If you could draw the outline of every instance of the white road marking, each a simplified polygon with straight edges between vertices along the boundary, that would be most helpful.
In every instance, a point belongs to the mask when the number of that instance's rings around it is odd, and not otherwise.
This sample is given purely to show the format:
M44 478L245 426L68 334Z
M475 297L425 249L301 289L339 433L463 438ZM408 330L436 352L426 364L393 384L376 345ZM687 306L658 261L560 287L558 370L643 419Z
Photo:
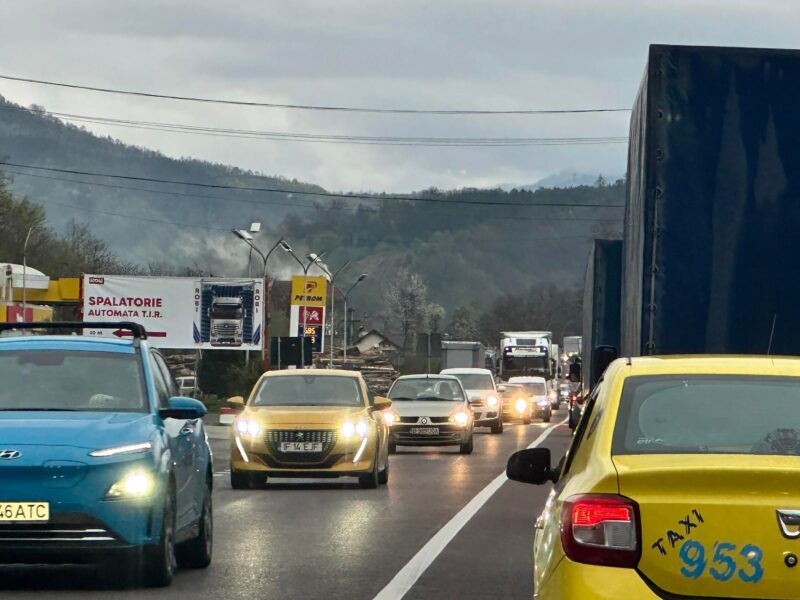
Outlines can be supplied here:
M376 596L374 600L400 600L413 586L437 557L460 531L504 483L508 480L504 471L485 487L427 542L417 553ZM556 428L566 423L568 419L564 420L549 427L527 447L532 448L539 446L549 435Z

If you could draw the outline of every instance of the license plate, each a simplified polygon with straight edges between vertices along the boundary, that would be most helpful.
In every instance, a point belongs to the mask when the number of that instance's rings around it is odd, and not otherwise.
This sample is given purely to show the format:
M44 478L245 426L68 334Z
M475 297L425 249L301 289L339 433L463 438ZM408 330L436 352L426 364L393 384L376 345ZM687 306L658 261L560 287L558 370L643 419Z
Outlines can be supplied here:
M413 435L439 435L439 427L412 427L409 432Z
M285 453L296 452L302 453L315 452L319 453L323 451L323 444L320 442L282 442L280 445L280 450Z
M0 502L0 523L9 522L45 522L49 521L49 503L43 502L26 502L16 503Z

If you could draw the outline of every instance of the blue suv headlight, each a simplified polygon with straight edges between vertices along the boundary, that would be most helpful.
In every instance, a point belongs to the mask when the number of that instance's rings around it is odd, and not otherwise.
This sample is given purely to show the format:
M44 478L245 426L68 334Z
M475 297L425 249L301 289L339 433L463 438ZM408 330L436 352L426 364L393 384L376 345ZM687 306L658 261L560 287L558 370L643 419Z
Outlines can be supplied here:
M156 482L152 473L142 469L137 469L128 473L121 479L112 485L109 489L106 495L108 499L133 499L146 498L150 496L154 493L156 486Z
M124 454L134 454L149 451L152 447L152 443L148 441L120 446L97 450L90 452L89 455L93 457L109 457Z

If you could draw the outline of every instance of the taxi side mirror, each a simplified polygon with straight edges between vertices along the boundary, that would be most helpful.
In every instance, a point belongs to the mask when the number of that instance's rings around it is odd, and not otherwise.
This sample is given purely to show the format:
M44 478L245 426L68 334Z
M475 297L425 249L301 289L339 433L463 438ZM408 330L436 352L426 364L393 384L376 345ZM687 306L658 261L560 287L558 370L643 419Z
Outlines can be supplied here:
M227 399L228 404L232 404L243 405L244 403L244 398L241 396L235 396Z
M392 406L392 402L389 398L379 396L375 396L373 400L373 404L372 406L373 410L378 411L384 410Z
M545 448L532 448L518 451L511 455L507 463L506 474L509 479L520 482L541 485L550 482L555 483L559 477L559 470L552 470L550 449Z

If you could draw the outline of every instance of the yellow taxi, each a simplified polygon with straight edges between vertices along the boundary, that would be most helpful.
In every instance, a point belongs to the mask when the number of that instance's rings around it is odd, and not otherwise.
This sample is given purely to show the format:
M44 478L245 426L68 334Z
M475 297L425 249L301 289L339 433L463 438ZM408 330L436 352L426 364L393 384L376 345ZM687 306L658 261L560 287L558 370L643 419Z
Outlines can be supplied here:
M391 401L372 393L359 372L338 370L289 370L264 373L255 385L242 413L237 417L233 425L231 456L231 486L237 490L263 486L268 477L299 477L306 478L356 476L362 488L374 488L389 481L388 427L381 412L391 406ZM242 396L229 399L231 403L245 404Z
M537 448L519 451L510 457L506 472L511 479L535 484L556 483L534 530L534 595L540 599L756 598L781 600L800 596L800 358L691 356L628 358L615 360L585 402L584 411L566 456L552 467L549 449Z

